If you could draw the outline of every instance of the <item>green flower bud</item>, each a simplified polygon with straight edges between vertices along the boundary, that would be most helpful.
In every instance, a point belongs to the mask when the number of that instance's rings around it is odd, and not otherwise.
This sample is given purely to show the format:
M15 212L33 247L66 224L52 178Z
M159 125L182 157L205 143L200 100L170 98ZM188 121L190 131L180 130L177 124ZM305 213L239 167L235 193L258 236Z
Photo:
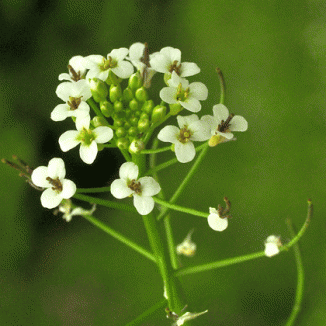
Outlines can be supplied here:
M100 103L100 107L101 111L105 117L109 117L112 116L113 112L113 106L110 102L106 101L101 101Z
M94 78L90 80L90 88L94 101L98 102L105 101L107 97L108 93L108 88L106 84L104 82L97 78Z
M147 113L143 112L142 112L140 116L140 119L149 119L149 115Z
M112 84L110 87L110 92L109 94L111 102L113 103L118 100L122 97L122 90L120 84L118 85L117 86Z
M174 104L170 104L170 111L171 115L176 115L184 108L178 103Z
M120 78L111 71L113 70L109 70L108 78L107 78L105 82L109 85L117 85L121 83L122 79Z
M127 133L125 128L121 127L119 127L115 132L116 136L119 138L124 137L126 134Z
M128 149L128 148L130 144L129 140L126 138L119 138L117 141L117 145L119 149Z
M114 122L114 126L118 127L122 127L124 123L124 120L122 119L115 119Z
M139 104L137 100L136 99L132 99L129 103L129 106L132 111L137 111L139 108Z
M152 123L156 123L160 121L165 117L166 113L166 107L162 105L157 105L153 110L152 114L152 118L151 119Z
M128 122L125 122L124 127L127 131L131 126L132 125Z
M132 111L128 108L126 109L125 110L126 118L129 119L132 115Z
M142 85L142 79L139 73L140 72L135 72L137 73L132 74L129 78L128 84L131 89L134 90L135 90L141 87Z
M130 87L128 87L124 89L123 93L122 97L123 95L123 100L127 102L131 101L132 100L134 96L133 97L133 93Z
M138 122L138 129L140 132L144 132L148 130L150 126L150 122L149 119L140 119Z
M138 117L134 116L133 116L129 119L129 123L133 126L137 126L139 118L138 120Z
M124 109L123 103L120 101L115 101L113 105L115 113L116 112L122 112Z
M154 107L154 103L153 100L149 100L145 102L142 107L142 111L148 113L146 114L151 114Z
M138 101L143 102L145 102L148 98L148 94L144 87L140 87L142 88L138 88L135 93L135 97Z
M145 145L143 141L139 140L136 140L132 141L132 142L129 147L129 152L135 154L137 154L141 152L145 147Z
M136 137L137 133L138 135L138 131L137 127L130 127L128 131L128 135L132 137Z
M109 124L105 118L104 117L96 116L92 119L92 123L95 128L101 126L108 126Z

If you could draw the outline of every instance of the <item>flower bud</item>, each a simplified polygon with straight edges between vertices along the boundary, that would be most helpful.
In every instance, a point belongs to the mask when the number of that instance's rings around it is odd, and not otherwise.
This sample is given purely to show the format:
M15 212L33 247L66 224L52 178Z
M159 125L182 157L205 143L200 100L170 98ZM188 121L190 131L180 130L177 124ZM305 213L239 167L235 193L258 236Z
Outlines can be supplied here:
M128 131L128 135L132 137L134 137L138 134L138 130L137 127L133 126L134 127L130 127Z
M122 119L115 119L114 122L114 126L117 127L122 127L124 123L124 120Z
M126 132L125 128L121 127L119 127L115 132L115 133L118 138L121 138L125 136L126 134Z
M123 103L120 101L115 101L113 105L115 113L116 112L122 112L124 108Z
M150 126L150 123L149 119L143 118L145 119L140 119L138 122L138 129L140 132L144 132L148 130Z
M118 148L123 150L124 149L128 149L130 143L128 139L126 138L120 138L117 140L117 144Z
M122 97L122 90L120 84L118 85L117 86L112 84L110 87L110 90L109 94L111 102L113 103L118 100Z
M132 100L133 98L133 93L130 87L128 87L124 89L123 94L122 96L124 101L128 102Z
M140 116L140 119L149 119L149 115L145 112L142 112Z
M137 154L141 152L145 147L145 145L143 141L139 140L136 140L132 141L132 142L129 147L129 152L135 154Z
M152 123L156 123L160 121L165 117L166 113L166 107L162 105L157 105L153 110L151 119Z
M143 105L141 109L143 110L141 111L148 113L146 114L151 114L153 110L154 106L154 104L153 100L149 100L147 101L143 104Z
M139 119L135 116L133 116L129 119L129 123L133 126L137 126L138 122Z
M129 103L129 106L132 111L137 111L139 108L139 104L137 100L136 99L132 99Z
M109 126L109 124L105 118L104 117L96 116L92 119L92 123L95 128L101 126Z
M107 86L104 82L97 78L94 78L90 80L90 89L94 100L97 102L105 101L108 94L108 90Z
M105 82L109 85L117 85L121 83L122 79L120 78L111 71L113 70L109 70L108 78L107 78Z
M171 115L176 115L184 108L180 105L182 104L177 103L175 104L170 104L170 111Z
M133 90L135 90L141 87L142 85L142 79L139 73L137 72L133 74L129 77L128 86Z
M105 117L110 117L113 113L113 106L110 102L106 101L101 101L100 103L100 107L101 111Z
M148 94L144 87L143 87L136 89L135 95L136 99L141 102L145 102L147 100L148 96Z

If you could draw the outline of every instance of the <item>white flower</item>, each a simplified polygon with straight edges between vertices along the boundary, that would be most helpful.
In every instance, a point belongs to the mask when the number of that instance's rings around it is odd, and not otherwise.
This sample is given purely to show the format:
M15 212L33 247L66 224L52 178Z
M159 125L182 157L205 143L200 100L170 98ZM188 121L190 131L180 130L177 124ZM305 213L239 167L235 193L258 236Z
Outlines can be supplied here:
M41 202L42 206L51 209L59 205L63 199L67 199L71 197L75 194L76 190L76 186L74 182L65 178L66 172L64 162L61 158L54 158L49 161L48 167L44 166L40 166L33 171L31 177L32 181L35 185L39 187L46 188L43 192L41 196Z
M269 236L268 236L264 243L265 247L265 254L267 257L271 257L279 253L280 250L279 249L282 245L281 241L279 236L271 235Z
M177 116L177 119L180 129L178 127L170 125L166 126L161 130L157 136L159 140L166 142L170 142L174 144L174 148L176 156L179 162L184 163L191 161L195 156L195 147L192 141L204 141L210 138L209 126L204 122L200 120L197 115L194 114L189 116Z
M192 233L194 232L194 229L192 229L183 241L183 242L178 245L177 246L176 250L178 254L182 254L186 256L190 257L194 256L197 247L195 243L191 240Z
M206 121L210 126L212 138L210 140L210 146L215 146L219 143L233 138L233 133L231 132L238 131L246 131L248 128L248 123L244 117L237 115L230 114L227 108L222 104L218 104L213 106L213 115L215 116L206 115L201 118L201 120Z
M59 211L63 213L63 214L62 218L66 220L67 222L71 221L72 217L72 216L83 215L92 215L96 208L96 204L93 204L92 208L89 210L84 209L81 207L77 207L73 209L72 208L72 203L70 199L66 199L68 200L63 200L59 206Z
M130 77L134 70L132 64L129 62L124 60L129 52L127 48L120 48L112 50L107 56L107 60L106 58L100 55L90 55L86 57L86 66L89 70L86 77L87 80L94 78L98 78L104 81L108 78L109 71L111 70L114 74L123 79Z
M143 215L147 215L153 210L154 206L154 201L152 197L153 196L159 193L161 189L158 183L151 177L142 177L138 179L139 170L137 165L132 162L126 162L121 165L119 172L120 179L114 180L111 185L111 192L114 197L120 199L125 198L129 196L133 196L133 203L139 214Z
M183 107L188 110L192 112L199 112L201 109L201 105L200 100L206 100L208 95L208 89L203 83L199 82L194 82L190 84L187 80L178 76L173 70L171 79L168 80L169 87L164 87L160 92L160 96L163 101L169 104L174 104L179 103Z
M56 92L57 96L61 99L67 103L63 104L60 104L55 107L51 114L51 119L55 121L61 121L65 119L70 116L74 116L78 120L83 118L89 114L90 108L86 101L92 96L89 84L83 79L76 82L64 82L58 85Z
M71 130L67 131L61 135L59 139L59 143L61 150L65 152L75 147L80 143L81 144L79 152L81 158L85 163L89 164L93 163L97 155L98 150L97 143L105 143L109 141L113 138L113 133L112 129L106 126L100 126L94 129L93 130L89 129L90 121L90 117L88 116L84 118L76 121L76 126L77 130Z
M173 324L173 326L179 326L183 325L186 321L194 319L201 315L202 315L208 312L208 310L198 313L193 313L187 312L177 319L176 323Z
M170 47L165 47L160 50L160 52L155 53L151 56L150 63L152 68L157 71L163 73L170 74L174 71L177 75L181 77L185 77L192 76L200 72L200 68L194 63L186 62L181 63L181 51L178 49Z
M221 218L219 212L214 208L210 207L209 209L209 213L210 213L207 219L209 225L213 230L218 231L223 231L227 228L228 224L228 219L227 217Z
M83 78L86 72L86 61L84 57L80 56L73 56L69 61L68 70L69 68L69 74L67 73L63 73L59 75L59 80L77 81Z

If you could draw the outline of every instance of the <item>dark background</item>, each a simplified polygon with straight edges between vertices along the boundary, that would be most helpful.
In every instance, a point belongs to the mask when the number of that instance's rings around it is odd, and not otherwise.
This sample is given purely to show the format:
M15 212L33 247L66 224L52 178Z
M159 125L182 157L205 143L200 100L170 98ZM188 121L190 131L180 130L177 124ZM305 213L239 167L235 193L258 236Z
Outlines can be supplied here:
M59 149L58 138L64 131L72 129L69 121L55 123L50 118L51 110L62 101L55 94L59 74L65 72L69 60L73 55L106 54L115 48L128 47L135 42L148 42L152 52L171 46L181 49L183 61L196 62L203 72L190 80L204 82L209 90L209 97L203 105L202 114L211 114L211 108L219 99L218 80L215 70L217 66L223 70L227 84L226 104L230 111L244 116L249 122L249 131L237 135L238 140L212 149L178 203L204 211L222 202L224 195L232 201L232 219L227 230L222 233L213 232L203 219L175 212L172 222L178 244L194 226L193 238L199 248L195 257L182 259L184 267L262 250L265 238L271 234L281 235L284 242L290 239L284 220L290 217L299 229L306 216L307 199L311 197L315 205L315 214L310 227L300 243L306 274L306 282L302 311L295 325L325 325L326 304L325 297L325 188L326 152L325 148L326 18L325 2L317 0L303 1L206 1L201 5L197 0L177 1L70 1L1 0L0 102L1 108L0 155L9 159L14 153L35 167L47 164L52 157L62 157L66 164L67 178L74 180L78 187L105 186L115 178L123 158L118 152L102 151L93 165L89 167L80 160L77 149L64 153ZM163 298L163 286L155 265L78 217L68 223L40 205L40 193L31 188L10 168L2 164L0 168L1 185L0 190L1 227L0 266L0 325L123 325ZM284 325L293 304L296 282L296 270L293 253L289 251L271 259L266 258L182 278L191 311L210 311L195 321L194 325L261 325ZM143 245L148 246L143 224L139 217L100 208L94 215ZM180 164L161 173L162 186L168 194L172 194L176 183L182 180L189 165ZM170 325L160 310L145 325ZM173 156L169 153L158 156L162 162ZM157 80L156 93L163 86Z

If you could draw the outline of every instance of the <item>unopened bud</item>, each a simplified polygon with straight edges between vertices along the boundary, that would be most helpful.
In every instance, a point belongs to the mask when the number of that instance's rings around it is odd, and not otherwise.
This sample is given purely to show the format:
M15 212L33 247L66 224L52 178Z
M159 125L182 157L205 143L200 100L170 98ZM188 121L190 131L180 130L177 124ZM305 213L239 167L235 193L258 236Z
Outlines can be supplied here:
M174 104L170 104L170 111L171 115L176 115L184 108L178 103Z
M152 116L151 121L152 119L152 123L156 123L160 121L165 117L166 113L166 107L162 105L158 105L153 109Z
M132 99L129 103L129 108L133 111L137 111L139 108L139 104L137 100L136 99Z
M133 98L133 93L130 87L126 87L128 88L125 88L123 92L123 96L122 96L124 101L128 102L132 100Z
M145 147L145 145L143 141L139 140L134 140L130 145L129 147L129 151L134 154L137 154L141 152Z
M120 84L116 86L112 84L110 87L110 99L112 103L113 103L118 100L122 97L122 90Z
M108 94L108 90L107 86L104 82L97 78L94 78L90 80L90 88L93 98L96 102L106 101L107 96Z
M130 143L128 139L126 138L119 138L117 141L117 145L119 149L128 149Z
M108 126L109 124L105 118L104 117L96 116L92 119L92 123L95 128L101 126Z
M136 99L141 102L145 102L147 100L148 96L148 94L144 87L143 87L136 89L135 95Z
M137 73L132 74L129 78L128 84L131 89L134 90L135 90L141 87L142 85L142 79L139 73L140 72L135 72Z
M142 107L142 111L148 113L146 114L151 114L153 110L154 106L154 104L153 100L149 100L145 102Z
M101 111L105 117L109 117L112 116L113 112L113 106L110 102L106 101L101 101L100 103L100 107Z
M148 130L150 126L150 122L149 119L140 119L138 122L138 129L140 132L144 132Z

